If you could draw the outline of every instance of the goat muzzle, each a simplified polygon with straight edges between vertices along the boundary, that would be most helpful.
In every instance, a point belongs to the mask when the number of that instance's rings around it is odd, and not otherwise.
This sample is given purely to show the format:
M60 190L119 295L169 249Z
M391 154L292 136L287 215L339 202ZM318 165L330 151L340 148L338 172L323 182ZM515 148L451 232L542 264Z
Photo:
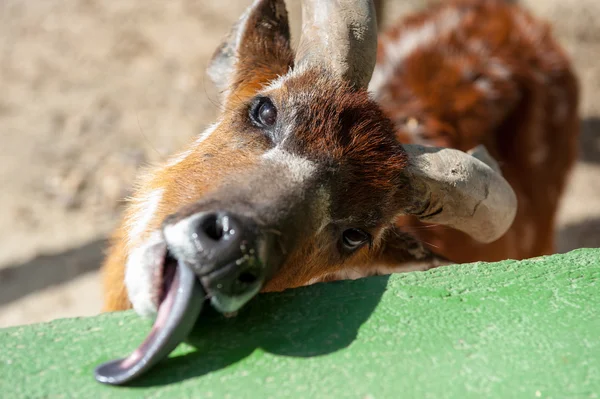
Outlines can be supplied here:
M270 233L264 233L251 218L222 211L212 212L198 212L173 222L168 219L163 228L164 241L157 245L164 255L161 281L157 282L158 313L149 335L130 356L103 364L96 369L95 377L100 382L112 385L124 385L141 375L166 356L181 342L186 339L194 326L207 299L216 310L225 315L234 314L258 293L272 272L272 267L280 263L276 242Z

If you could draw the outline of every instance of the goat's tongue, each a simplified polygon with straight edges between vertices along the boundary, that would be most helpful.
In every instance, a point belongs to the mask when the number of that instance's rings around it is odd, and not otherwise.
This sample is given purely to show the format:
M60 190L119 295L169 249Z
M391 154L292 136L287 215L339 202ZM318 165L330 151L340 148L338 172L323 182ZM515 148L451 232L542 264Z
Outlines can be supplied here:
M95 371L95 379L102 383L114 385L122 385L131 381L147 371L158 362L167 356L182 341L187 338L195 323L200 313L204 299L205 294L197 277L189 267L180 262L175 276L166 296L159 308L158 314L150 333L140 346L127 358L114 360L98 366Z

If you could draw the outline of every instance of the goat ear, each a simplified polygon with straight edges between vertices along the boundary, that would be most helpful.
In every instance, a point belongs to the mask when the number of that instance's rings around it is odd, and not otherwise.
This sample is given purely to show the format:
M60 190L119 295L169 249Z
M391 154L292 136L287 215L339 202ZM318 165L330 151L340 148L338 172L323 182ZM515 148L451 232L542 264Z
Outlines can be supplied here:
M207 68L207 73L226 99L236 91L236 97L244 96L244 91L251 95L272 79L284 74L293 66L293 53L290 46L290 35L287 11L283 0L255 0L233 27L229 34L215 52Z
M411 203L403 205L404 213L415 216L424 222L442 224L464 232L480 242L489 243L501 237L511 226L517 212L517 198L509 183L504 179L497 164L482 145L467 153L448 148L425 147L417 145L403 145L409 156L410 163L405 172L411 192L409 196L402 196L410 199Z

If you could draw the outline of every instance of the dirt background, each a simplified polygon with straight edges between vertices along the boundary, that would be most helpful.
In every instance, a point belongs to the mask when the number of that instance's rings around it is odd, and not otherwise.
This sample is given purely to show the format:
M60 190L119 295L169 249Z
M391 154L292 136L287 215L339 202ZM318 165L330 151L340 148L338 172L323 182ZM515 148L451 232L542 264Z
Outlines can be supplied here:
M0 8L0 327L74 316L98 314L101 299L98 271L109 232L115 226L137 170L176 151L213 120L219 109L215 90L203 71L213 50L250 1L236 0L129 0L113 1L91 0L2 0ZM539 16L552 21L557 36L574 59L583 90L581 112L583 123L580 160L574 173L559 217L559 251L600 246L600 3L596 0L523 0L524 4ZM426 3L422 0L390 0L384 18L386 24ZM293 32L298 33L299 1L289 1Z

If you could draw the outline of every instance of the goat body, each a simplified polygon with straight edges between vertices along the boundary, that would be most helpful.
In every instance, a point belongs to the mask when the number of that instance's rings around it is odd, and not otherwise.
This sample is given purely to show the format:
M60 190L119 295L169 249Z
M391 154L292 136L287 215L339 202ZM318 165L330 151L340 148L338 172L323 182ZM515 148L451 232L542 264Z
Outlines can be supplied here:
M426 225L412 217L402 217L398 222L399 229L412 233L433 252L453 262L496 261L509 258L520 259L553 253L556 213L570 172L576 159L579 128L578 105L578 84L569 60L552 35L548 25L537 20L521 7L511 2L499 0L461 0L447 2L403 19L379 37L378 61L370 86L377 101L395 124L400 142L451 147L466 151L478 145L484 145L499 164L503 174L517 194L518 210L514 224L503 237L491 243L481 243L463 233L446 227Z

